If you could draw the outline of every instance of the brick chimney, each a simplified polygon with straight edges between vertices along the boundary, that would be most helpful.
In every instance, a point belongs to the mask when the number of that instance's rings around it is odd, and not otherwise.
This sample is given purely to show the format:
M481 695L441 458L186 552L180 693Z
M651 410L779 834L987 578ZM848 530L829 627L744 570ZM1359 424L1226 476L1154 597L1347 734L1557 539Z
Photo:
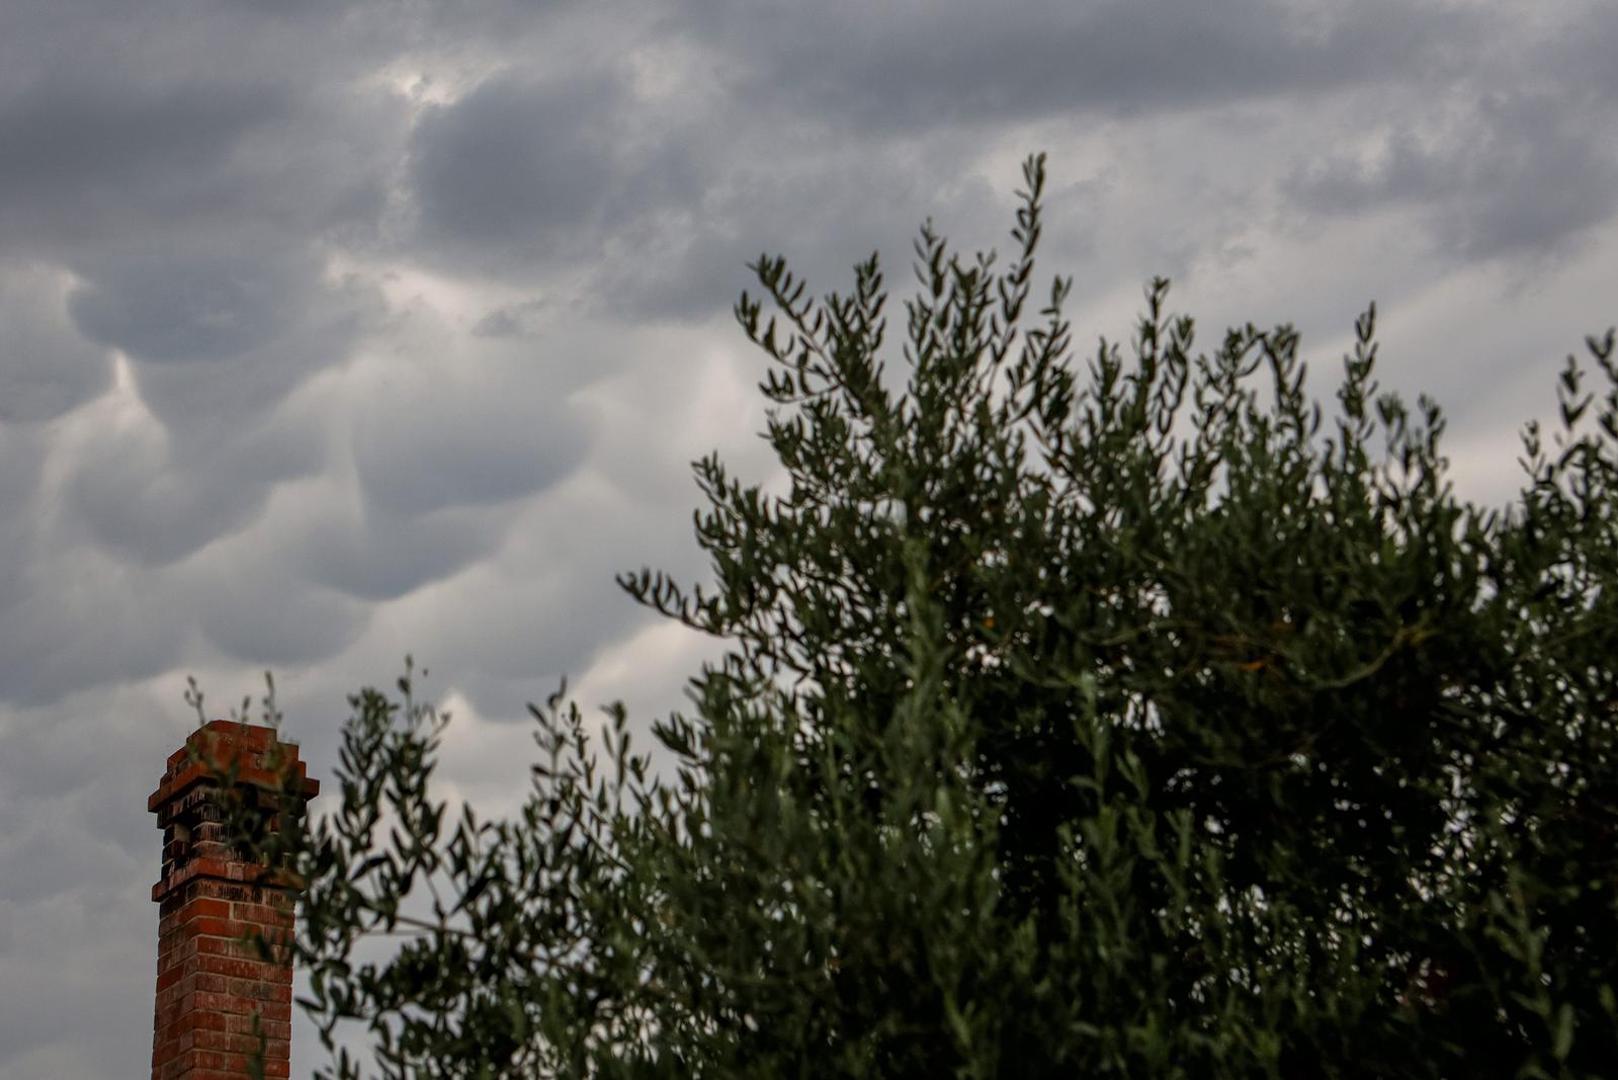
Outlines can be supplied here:
M164 836L161 879L153 886L152 897L160 906L152 1080L233 1080L250 1077L250 1062L263 1037L264 1077L289 1077L292 959L284 944L292 932L296 891L288 877L244 859L227 837L220 773L232 776L244 805L265 814L272 829L282 790L306 800L318 793L318 782L308 778L296 745L280 742L272 728L215 720L198 729L167 761L167 769L147 804ZM262 937L270 952L246 939L250 934Z

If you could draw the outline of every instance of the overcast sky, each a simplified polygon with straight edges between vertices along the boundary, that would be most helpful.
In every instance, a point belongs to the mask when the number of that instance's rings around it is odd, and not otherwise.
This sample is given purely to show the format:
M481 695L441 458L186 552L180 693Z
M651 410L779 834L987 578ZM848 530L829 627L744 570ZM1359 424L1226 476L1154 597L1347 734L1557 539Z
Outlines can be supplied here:
M349 690L392 680L408 651L431 670L427 689L458 715L447 746L449 791L498 810L522 794L528 750L523 703L545 698L564 673L587 706L624 697L640 721L675 706L705 647L641 614L613 585L612 573L651 564L698 576L688 461L717 447L750 479L767 479L755 382L762 371L728 314L760 251L785 253L820 290L847 285L849 264L877 247L904 288L910 239L925 216L965 248L1005 246L1021 158L1047 149L1051 179L1044 271L1074 274L1077 339L1128 335L1144 280L1165 273L1212 342L1228 322L1296 322L1317 376L1334 373L1358 311L1380 303L1385 383L1434 393L1449 411L1456 479L1465 493L1496 502L1512 493L1517 424L1550 411L1555 368L1618 314L1618 6L1608 1L1190 0L544 2L516 0L2 0L0 31L0 1079L138 1075L150 1054L159 836L144 800L194 720L181 695L192 673L221 711L275 670L290 731L325 776Z

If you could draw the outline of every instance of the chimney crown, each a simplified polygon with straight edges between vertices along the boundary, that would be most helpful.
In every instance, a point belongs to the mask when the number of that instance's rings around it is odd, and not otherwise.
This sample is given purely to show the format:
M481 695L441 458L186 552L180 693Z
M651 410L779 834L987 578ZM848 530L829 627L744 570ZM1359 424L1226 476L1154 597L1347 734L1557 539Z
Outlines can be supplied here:
M229 848L217 792L219 776L228 777L251 809L270 816L277 813L279 796L289 792L306 800L318 794L319 782L309 778L296 744L280 742L273 728L217 719L194 731L184 746L169 756L162 780L148 800L148 811L158 814L158 827L164 830L162 875L151 891L155 902L197 876L233 881L258 880L276 875L271 869L251 863Z

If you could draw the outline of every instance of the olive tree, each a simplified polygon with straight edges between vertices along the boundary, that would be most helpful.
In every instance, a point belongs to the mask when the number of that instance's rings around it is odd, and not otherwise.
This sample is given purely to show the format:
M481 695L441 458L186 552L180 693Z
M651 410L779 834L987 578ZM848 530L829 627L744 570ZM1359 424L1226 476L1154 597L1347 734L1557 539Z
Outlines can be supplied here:
M1461 501L1446 477L1441 410L1378 389L1373 308L1362 316L1331 397L1312 395L1293 328L1235 328L1205 352L1156 280L1131 341L1075 357L1063 279L1036 281L1045 163L1025 165L1010 261L958 255L929 226L915 245L916 293L893 311L876 256L856 266L850 291L816 298L779 257L761 257L735 315L765 360L766 433L785 478L770 494L710 457L697 463L697 535L713 575L694 587L648 570L620 579L631 598L725 643L723 657L694 675L687 708L654 724L662 769L632 745L621 708L598 729L562 694L534 712L537 753L527 803L508 821L449 815L430 783L444 720L411 686L356 694L335 776L340 802L265 857L290 860L306 883L298 950L312 977L306 1009L328 1037L353 1026L383 1076L1606 1076L1618 1058L1618 607L1618 379L1610 330L1559 375L1555 429L1524 428L1521 495L1501 509ZM336 1052L332 1072L358 1076L360 1064Z

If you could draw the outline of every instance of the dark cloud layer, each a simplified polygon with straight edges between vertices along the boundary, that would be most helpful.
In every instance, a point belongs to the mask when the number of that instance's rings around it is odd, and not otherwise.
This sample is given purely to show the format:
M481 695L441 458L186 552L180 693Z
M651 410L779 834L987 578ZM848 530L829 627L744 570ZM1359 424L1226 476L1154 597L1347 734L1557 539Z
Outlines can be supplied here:
M446 778L464 793L506 784L515 721L565 673L593 693L672 707L699 648L654 628L612 585L612 573L651 562L695 574L686 461L715 447L762 480L755 358L739 343L726 314L759 253L785 253L816 291L847 287L849 264L878 248L902 293L915 226L926 216L965 247L1005 246L1018 162L1031 149L1052 152L1046 269L1074 273L1079 335L1127 335L1143 278L1165 271L1209 319L1294 318L1331 359L1366 299L1384 300L1392 384L1450 390L1459 470L1496 487L1529 376L1609 321L1618 256L1618 7L1595 0L1528 6L1432 2L1030 0L1009 5L753 2L480 3L10 0L0 16L0 813L0 844L0 1080L124 1074L147 1058L155 916L146 900L158 839L142 803L162 760L189 728L179 689L195 671L218 702L276 669L289 719L322 772L348 690L392 678L406 651L432 663L435 687L465 712Z
M74 294L69 305L75 321L87 337L122 350L135 359L157 363L229 360L271 341L300 314L309 297L300 294L315 284L306 266L266 251L184 258L154 251L94 268L88 284Z
M697 167L671 131L651 128L657 108L632 102L619 72L609 70L566 81L529 81L505 75L489 79L452 104L428 108L415 127L410 158L410 175L422 245L430 258L472 253L502 269L598 258L604 237L622 233L669 204L689 204L701 194Z
M1541 93L1517 95L1490 94L1463 105L1463 115L1437 131L1422 132L1404 123L1391 127L1369 160L1339 153L1300 169L1287 182L1288 193L1313 212L1347 216L1388 204L1419 207L1428 218L1435 243L1463 258L1555 251L1609 217L1618 205L1618 122ZM1604 131L1608 138L1592 138L1591 131Z
M29 88L0 107L0 235L46 244L71 239L89 240L88 229L120 221L134 208L176 219L198 200L218 199L221 189L242 178L229 175L232 155L251 132L287 115L291 103L286 88L277 86L197 85L133 87L65 80Z
M452 105L431 107L415 127L412 175L427 244L444 240L485 247L518 246L519 254L595 222L605 206L616 177L613 167L615 141L606 126L617 100L616 88L610 80L599 79L532 88L506 79L492 79Z
M357 420L355 456L360 482L369 502L388 514L408 517L450 508L502 503L544 489L573 470L586 448L587 432L563 409L545 401L489 394L486 387L475 384L461 387L422 386L417 401L378 401Z
M703 4L695 23L737 69L736 93L788 114L861 131L906 136L935 127L1101 112L1133 116L1166 109L1205 109L1262 96L1318 92L1389 78L1421 85L1456 65L1487 29L1485 19L1459 5L1377 2L1348 5L1298 4L1261 0L1209 4L1191 0L1146 4L1118 0L1088 3L1042 0L1018 5L1014 13L983 4L868 5L852 0L813 5L772 2Z
M112 362L107 350L77 333L68 313L68 275L45 267L23 265L0 275L0 423L19 424L47 422L100 395L111 380Z

